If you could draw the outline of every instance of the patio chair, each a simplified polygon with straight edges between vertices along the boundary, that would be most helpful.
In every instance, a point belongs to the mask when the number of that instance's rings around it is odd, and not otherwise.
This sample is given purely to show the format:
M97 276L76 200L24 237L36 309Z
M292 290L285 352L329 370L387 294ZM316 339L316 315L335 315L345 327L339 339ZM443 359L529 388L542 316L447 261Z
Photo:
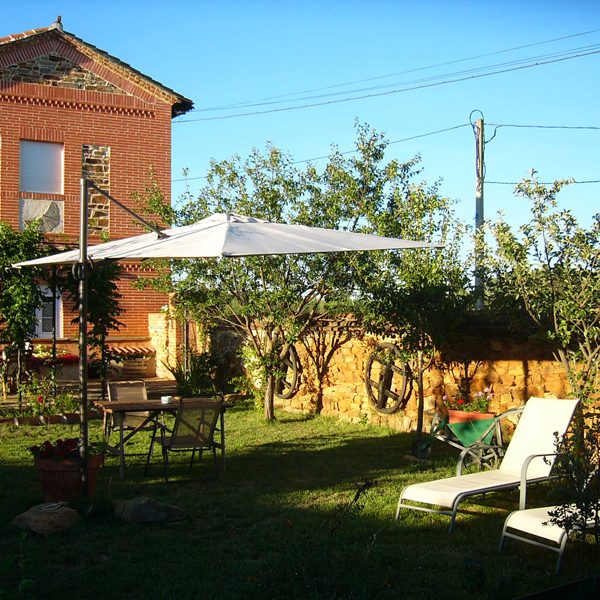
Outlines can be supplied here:
M202 461L203 451L208 450L212 451L216 477L219 478L219 466L216 454L216 449L221 446L214 439L216 429L223 406L223 398L183 398L180 403L172 430L163 425L158 427L153 434L148 453L145 472L147 474L155 443L160 443L161 447L165 472L165 481L168 481L169 473L169 452L191 452L191 456L188 470L191 471L197 451L199 456L198 463Z
M524 510L526 503L526 485L550 479L556 453L556 435L563 436L567 430L579 401L575 400L546 399L532 397L526 404L499 468L481 472L463 475L410 485L401 492L396 513L397 520L402 508L447 515L451 517L449 532L453 529L459 505L464 499L472 496L510 489L520 488L519 508Z
M148 400L146 386L144 380L134 380L130 381L108 381L108 401L137 401L144 402ZM150 415L149 411L139 411L123 413L123 430L130 430L138 428ZM108 438L115 424L112 422L112 418L107 420L105 413L104 423L105 429ZM146 426L142 429L149 430L154 430L154 424Z
M558 556L555 569L555 574L559 572L564 551L568 537L568 532L558 524L550 523L550 516L548 512L558 508L554 506L546 506L544 507L519 510L510 513L504 523L499 545L499 551L502 550L506 538L511 538L556 552Z
M555 574L559 573L565 547L570 534L574 532L582 532L583 528L578 518L574 521L570 530L566 529L558 524L550 522L551 517L550 513L557 510L559 506L545 506L543 507L512 511L505 520L499 544L499 552L503 549L506 538L511 538L556 552L558 555L555 570ZM597 502L594 500L589 508L591 513L584 526L586 531L594 531L598 525L597 520L600 520L600 514L596 514L593 505ZM589 474L585 486L592 485L592 489L597 489L600 471L596 470ZM563 505L567 513L575 513L579 510L575 504Z

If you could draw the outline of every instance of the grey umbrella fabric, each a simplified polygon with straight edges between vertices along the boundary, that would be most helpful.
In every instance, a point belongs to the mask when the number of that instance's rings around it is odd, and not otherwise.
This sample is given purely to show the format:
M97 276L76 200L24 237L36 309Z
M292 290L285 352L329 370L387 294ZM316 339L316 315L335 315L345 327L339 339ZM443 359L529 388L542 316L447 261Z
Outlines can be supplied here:
M379 250L417 248L434 248L442 246L434 244L330 229L270 222L255 218L234 214L217 213L190 225L164 230L162 238L153 232L88 247L88 258L94 261L109 259L118 260L158 258L241 257L245 256ZM73 250L15 264L16 267L79 263L79 250Z

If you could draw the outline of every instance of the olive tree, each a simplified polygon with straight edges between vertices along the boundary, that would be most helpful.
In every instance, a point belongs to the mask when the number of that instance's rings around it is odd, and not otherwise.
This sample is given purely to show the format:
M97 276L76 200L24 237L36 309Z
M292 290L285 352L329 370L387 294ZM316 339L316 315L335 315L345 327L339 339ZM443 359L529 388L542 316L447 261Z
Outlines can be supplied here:
M385 184L378 195L378 201L371 206L369 215L377 234L438 243L441 248L399 253L384 253L371 256L366 263L367 269L364 274L365 322L371 331L396 336L417 384L418 411L417 434L421 434L423 426L424 390L423 376L443 344L457 335L469 307L473 305L473 296L469 293L470 275L461 252L466 228L455 216L452 208L453 202L439 193L439 186L413 181L408 175L418 167L418 158L410 162L402 164L392 161L387 167Z
M200 322L225 324L241 334L252 348L263 375L264 387L264 411L267 419L274 419L273 400L277 377L282 372L282 361L292 344L301 339L316 325L334 315L358 310L359 278L368 270L367 253L329 254L248 257L238 260L197 259L173 262L168 278L180 304ZM189 199L176 211L175 224L181 225L196 221L215 212L234 212L273 221L371 233L376 229L373 219L375 204L383 211L381 195L391 176L398 189L408 187L414 163L384 165L383 156L386 143L381 136L366 126L358 126L355 157L347 160L335 149L321 172L310 164L301 170L289 156L269 145L264 153L255 149L245 161L239 157L212 163L207 178L207 183L195 199Z
M348 297L348 279L342 276L342 259L334 255L286 255L248 257L238 260L198 259L174 262L171 275L179 303L199 322L224 324L242 335L253 351L263 376L264 386L264 412L267 419L274 419L274 396L277 377L282 368L282 361L292 344L300 338L308 326L320 318L325 307L337 304ZM316 170L310 166L303 172L293 166L291 158L270 146L264 154L256 150L244 161L237 157L211 165L207 185L202 189L198 198L185 204L177 214L177 224L183 224L199 220L215 212L234 212L273 221L342 228L345 224L343 202L328 204L318 200L320 183Z
M558 210L556 196L569 181L558 181L551 185L542 185L533 177L518 184L515 193L531 202L531 220L515 232L502 217L491 226L494 243L489 263L492 267L487 282L489 294L510 295L527 315L539 333L551 346L557 359L563 366L573 394L585 402L597 397L600 366L600 212L595 215L589 228L582 227L570 210Z

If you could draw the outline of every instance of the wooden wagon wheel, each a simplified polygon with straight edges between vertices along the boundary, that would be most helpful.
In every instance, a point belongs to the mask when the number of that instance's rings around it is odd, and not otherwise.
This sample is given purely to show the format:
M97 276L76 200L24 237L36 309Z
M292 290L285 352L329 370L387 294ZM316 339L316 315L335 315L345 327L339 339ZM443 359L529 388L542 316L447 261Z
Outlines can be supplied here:
M407 400L407 391L409 376L409 370L401 355L400 349L394 344L385 342L379 344L367 359L365 378L367 395L373 407L379 412L389 414L396 412Z
M284 373L282 377L277 378L275 386L275 395L281 399L289 399L296 393L299 383L300 361L295 347L291 345L286 355L282 360L282 369Z

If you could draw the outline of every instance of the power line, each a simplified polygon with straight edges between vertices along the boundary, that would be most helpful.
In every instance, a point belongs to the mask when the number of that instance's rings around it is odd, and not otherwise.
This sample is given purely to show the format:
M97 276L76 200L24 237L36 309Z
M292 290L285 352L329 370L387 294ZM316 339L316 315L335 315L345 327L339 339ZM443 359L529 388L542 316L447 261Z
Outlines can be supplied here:
M515 128L524 128L547 129L554 129L577 130L600 130L600 126L576 126L554 125L538 125L516 124L502 124L488 123L488 125L496 128L497 129L504 127Z
M600 180L583 180L581 181L570 181L568 185L581 184L596 184L600 183ZM492 181L485 181L486 184L507 185L517 185L522 182L514 182ZM556 182L537 182L541 185L551 185Z
M288 100L277 100L248 103L239 103L234 107L225 107L210 109L196 109L197 112L206 112L212 110L229 110L232 108L251 108L300 101L313 100L335 96L347 95L351 93L356 93L384 89L388 89L395 86L403 86L427 83L434 81L438 81L446 77L454 77L483 72L492 68L506 67L520 65L533 61L563 58L577 52L595 50L599 49L599 44L593 44L564 51L560 51L531 57L516 59L491 65L481 66L454 72L441 74L402 82L397 82L331 93L306 96L300 98Z
M385 75L381 75L332 85L314 88L247 101L243 101L226 105L196 109L189 112L204 112L214 110L224 110L247 107L254 103L291 97L314 92L323 91L356 84L388 78L450 65L457 64L523 49L555 42L591 34L600 31L600 28L588 31L559 37L496 51L481 54L406 70Z
M554 125L500 124L488 123L497 129L501 127L533 128L544 129L588 130L600 130L600 126L576 126ZM471 123L465 123L395 140L389 141L387 145L397 144L447 132L471 126ZM330 158L336 154L345 155L356 153L358 150L355 149L293 161L291 164L301 164ZM199 176L195 177L187 177L170 180L173 183L206 179L207 176ZM487 183L501 185L517 185L518 182L485 181ZM591 184L600 182L596 180L588 180L584 181L576 181L575 184ZM549 185L552 183L543 183L543 185Z
M470 123L465 123L421 134L387 142L387 145L395 144L426 137L470 126ZM321 160L330 158L335 155L345 155L358 152L358 150L355 149L347 151L330 153L331 154L294 161L290 164L298 164ZM184 178L170 180L172 183L186 181L198 180L208 178L205 176L200 176L196 177Z
M533 63L500 69L487 73L483 73L417 85L406 88L346 98L306 104L297 106L276 108L272 109L220 116L198 118L175 121L173 124L206 121L223 120L242 117L304 109L320 106L331 105L353 101L378 97L444 85L452 83L456 83L505 73L563 61L599 53L600 49L594 49L589 51L572 55L535 62Z

